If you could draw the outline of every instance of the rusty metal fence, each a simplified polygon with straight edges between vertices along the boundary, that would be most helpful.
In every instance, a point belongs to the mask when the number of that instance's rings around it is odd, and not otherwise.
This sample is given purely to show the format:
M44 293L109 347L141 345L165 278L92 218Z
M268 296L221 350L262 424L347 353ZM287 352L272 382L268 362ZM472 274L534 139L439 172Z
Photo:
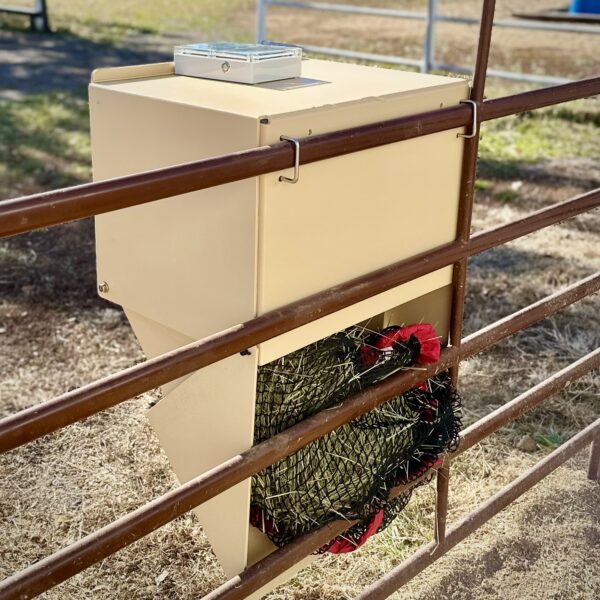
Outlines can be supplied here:
M485 121L599 94L600 77L484 101L484 87L492 31L494 0L484 0L477 57L469 102L453 107L302 139L301 163L307 163L463 126L474 136L465 139L456 241L272 311L223 332L195 342L0 420L0 453L11 450L135 396L343 308L448 265L454 265L450 344L443 350L439 362L422 370L399 373L353 396L336 407L322 411L225 462L18 573L0 583L0 599L32 598L100 561L295 451L439 372L449 370L456 384L460 361L477 354L513 334L600 290L599 272L463 338L463 318L467 261L469 257L600 206L600 188L535 212L519 220L470 236L480 123ZM164 169L7 201L0 204L0 237L12 235L288 168L294 163L293 149L286 142ZM600 480L600 419L596 420L452 527L446 528L450 468L453 458L600 365L600 349L596 349L462 431L460 447L424 477L437 473L435 539L359 595L360 599L386 598L572 456L591 444L589 478ZM243 599L354 524L339 519L280 548L206 596L204 600ZM418 484L418 480L392 490L392 496Z

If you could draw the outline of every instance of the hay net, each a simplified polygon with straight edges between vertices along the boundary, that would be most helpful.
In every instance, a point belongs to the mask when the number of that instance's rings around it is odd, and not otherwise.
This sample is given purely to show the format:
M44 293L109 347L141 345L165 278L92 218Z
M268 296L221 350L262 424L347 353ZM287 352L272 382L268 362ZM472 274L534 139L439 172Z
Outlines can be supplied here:
M320 551L349 552L361 545L372 534L382 531L409 502L411 491L406 491L389 500L390 489L419 477L434 465L440 454L457 446L460 427L460 401L446 374L441 374L385 403L276 463L253 477L250 521L279 546L339 518L359 521L342 535L323 547ZM407 327L392 326L380 331L370 331L360 326L352 327L260 367L258 372L254 442L258 444L323 409L334 406L350 396L396 372L438 361L440 349L439 340L432 325L420 324Z

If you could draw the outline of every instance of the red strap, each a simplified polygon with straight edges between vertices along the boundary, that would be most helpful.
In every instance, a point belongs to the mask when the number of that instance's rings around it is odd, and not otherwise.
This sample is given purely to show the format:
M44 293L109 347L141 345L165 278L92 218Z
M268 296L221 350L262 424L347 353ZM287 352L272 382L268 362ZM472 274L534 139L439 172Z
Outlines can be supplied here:
M358 540L357 542L354 542L341 537L335 540L333 544L328 548L328 552L336 554L347 553L352 552L361 546L373 535L377 532L383 521L384 515L384 511L380 510L371 520L365 531Z
M381 349L386 348L400 341L406 341L413 335L417 338L420 344L420 352L416 362L423 365L436 363L439 360L441 349L440 341L432 325L427 323L410 325L406 327L399 327L394 331L390 331L380 338L376 343L376 347Z

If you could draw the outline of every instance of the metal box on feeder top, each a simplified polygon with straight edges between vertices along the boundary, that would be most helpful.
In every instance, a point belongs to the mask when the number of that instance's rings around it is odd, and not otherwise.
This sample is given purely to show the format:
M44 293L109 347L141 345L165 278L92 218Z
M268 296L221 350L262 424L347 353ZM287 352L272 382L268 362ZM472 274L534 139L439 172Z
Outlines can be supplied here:
M123 307L148 358L239 324L280 306L454 240L456 229L462 145L459 128L301 166L297 184L279 180L293 175L291 169L108 213L96 218L97 268L101 296ZM90 91L93 168L95 180L121 176L279 142L282 135L299 138L458 104L469 96L466 80L318 60L303 60L301 77L255 85L249 85L174 75L172 63L94 71ZM446 267L249 349L251 354L234 356L164 386L164 398L150 412L150 419L179 479L183 482L252 446L257 367L368 318L395 323L429 321L443 337L447 336L450 305L451 267ZM248 479L195 510L227 575L234 575L275 547L249 523L250 483Z

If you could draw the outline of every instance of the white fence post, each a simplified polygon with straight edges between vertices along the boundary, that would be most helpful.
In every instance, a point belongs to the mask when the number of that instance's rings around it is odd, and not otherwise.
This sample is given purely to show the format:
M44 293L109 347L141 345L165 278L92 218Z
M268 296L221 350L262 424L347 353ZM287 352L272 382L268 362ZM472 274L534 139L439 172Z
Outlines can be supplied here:
M426 73L430 72L434 68L435 62L434 53L435 55L435 27L437 15L437 0L428 0L427 15L427 19L423 52L423 63L421 68L421 72Z
M256 21L257 25L256 42L259 43L266 39L266 18L267 0L257 0L256 9Z

